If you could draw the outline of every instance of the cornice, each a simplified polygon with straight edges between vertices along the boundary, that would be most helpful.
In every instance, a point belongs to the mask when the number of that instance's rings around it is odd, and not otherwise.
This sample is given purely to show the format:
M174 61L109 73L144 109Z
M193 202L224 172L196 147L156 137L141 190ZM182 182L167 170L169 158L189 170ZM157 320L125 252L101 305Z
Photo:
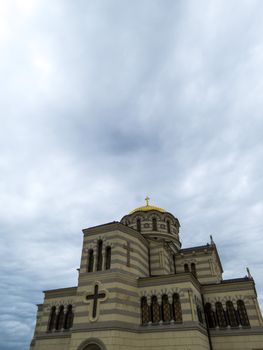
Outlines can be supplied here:
M195 278L191 272L185 272L181 273L173 274L157 276L146 277L142 277L138 279L138 285L139 287L143 287L157 285L175 284L176 283L190 282L195 288L201 292L201 285L197 279Z
M62 288L58 289L48 290L43 291L44 294L45 292L45 297L48 298L50 298L58 296L62 297L67 296L75 296L77 291L77 286L75 287L70 287Z
M215 284L203 284L202 287L202 291L205 293L209 293L220 292L224 291L224 292L228 291L241 290L246 290L250 289L254 291L255 291L255 286L254 281L255 280L244 277L246 278L238 278L234 279L224 280L219 283Z
M84 235L91 235L101 233L106 233L114 231L120 231L129 234L129 235L139 239L142 242L148 247L149 245L148 241L142 236L142 234L132 228L122 224L122 223L115 221L109 223L84 229L82 231Z

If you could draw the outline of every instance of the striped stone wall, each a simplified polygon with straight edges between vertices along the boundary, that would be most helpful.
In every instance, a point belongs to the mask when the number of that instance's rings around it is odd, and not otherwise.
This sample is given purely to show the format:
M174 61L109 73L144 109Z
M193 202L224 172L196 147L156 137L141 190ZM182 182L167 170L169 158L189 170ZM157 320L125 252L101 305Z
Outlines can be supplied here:
M102 251L103 253L103 257L102 270L105 270L105 250L107 246L111 246L111 269L119 269L136 275L137 276L149 276L149 259L148 242L138 232L118 223L114 223L111 225L107 225L93 229L84 230L84 238L80 269L80 278L87 274L88 256L88 251L93 248L94 254L94 272L96 272L97 250L97 242L102 239L103 245ZM130 251L129 263L127 259L127 248L129 245Z
M213 246L209 245L201 248L197 247L192 249L182 250L176 255L176 266L177 272L184 272L184 265L188 264L190 271L191 269L191 263L194 263L196 267L197 277L200 283L204 284L211 283L219 283L222 279L222 271L218 260Z

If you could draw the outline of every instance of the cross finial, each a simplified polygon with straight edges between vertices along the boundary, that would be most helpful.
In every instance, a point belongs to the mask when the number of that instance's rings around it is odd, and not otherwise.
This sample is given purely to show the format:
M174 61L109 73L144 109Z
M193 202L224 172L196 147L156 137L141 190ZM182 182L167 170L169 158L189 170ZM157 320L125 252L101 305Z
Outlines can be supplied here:
M150 199L147 195L145 199L146 203L146 207L147 206L149 205L149 201Z

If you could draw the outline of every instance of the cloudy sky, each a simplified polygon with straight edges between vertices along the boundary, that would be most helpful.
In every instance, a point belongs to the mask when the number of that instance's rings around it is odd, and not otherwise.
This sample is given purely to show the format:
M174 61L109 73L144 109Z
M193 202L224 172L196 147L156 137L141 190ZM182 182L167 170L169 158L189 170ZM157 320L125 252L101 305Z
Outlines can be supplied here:
M134 208L143 204L147 193L151 198L151 203L162 207L174 214L180 221L183 247L206 244L211 233L218 247L224 269L224 278L244 277L248 265L255 279L260 302L263 307L262 247L263 243L263 185L262 181L263 157L262 141L263 127L263 24L262 20L263 2L250 0L179 1L171 0L77 0L0 0L0 102L1 106L0 151L0 239L1 327L0 350L27 350L35 325L36 303L42 303L42 290L76 285L82 241L82 228L117 220Z

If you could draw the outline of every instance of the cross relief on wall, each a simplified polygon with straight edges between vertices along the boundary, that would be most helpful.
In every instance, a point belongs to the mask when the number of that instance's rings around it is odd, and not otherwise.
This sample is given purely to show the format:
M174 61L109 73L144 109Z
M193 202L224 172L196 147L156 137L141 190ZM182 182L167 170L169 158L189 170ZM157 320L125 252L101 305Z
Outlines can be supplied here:
M84 295L84 302L89 304L89 319L92 323L98 320L100 313L100 303L105 301L108 297L108 291L105 289L103 289L101 283L98 281L96 281L91 291L86 292Z

